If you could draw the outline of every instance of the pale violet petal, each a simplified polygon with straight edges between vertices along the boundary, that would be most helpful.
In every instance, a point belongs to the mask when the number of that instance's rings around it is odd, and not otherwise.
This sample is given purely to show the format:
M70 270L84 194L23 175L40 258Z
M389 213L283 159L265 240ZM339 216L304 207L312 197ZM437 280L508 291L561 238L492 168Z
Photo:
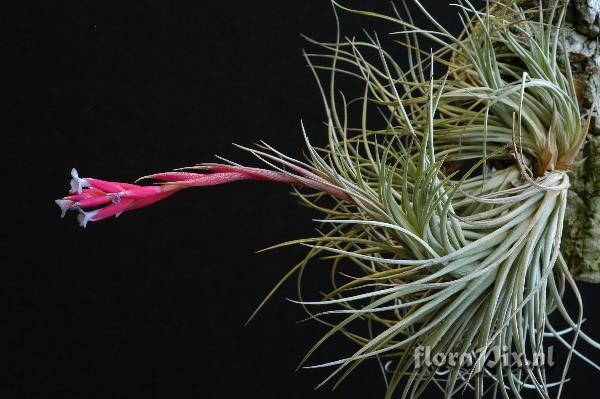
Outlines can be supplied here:
M62 199L58 199L54 202L60 207L61 211L61 218L64 218L65 215L68 210L70 209L74 202L69 200Z
M87 188L92 186L86 181L86 180L79 177L76 169L74 167L71 171L71 174L72 178L70 182L70 193L76 193L80 194L81 193L83 188Z
M81 211L77 218L78 221L80 226L85 228L87 227L87 223L96 215L98 211L94 210L95 211L84 212L86 211Z

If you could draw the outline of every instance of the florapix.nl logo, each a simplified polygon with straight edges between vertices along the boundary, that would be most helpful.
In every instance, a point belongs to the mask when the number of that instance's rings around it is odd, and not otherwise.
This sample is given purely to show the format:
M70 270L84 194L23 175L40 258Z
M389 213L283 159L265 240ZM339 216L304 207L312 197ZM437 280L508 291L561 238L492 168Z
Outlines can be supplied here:
M505 346L496 346L484 347L467 353L453 352L434 352L432 348L428 346L417 346L414 351L414 360L415 368L428 367L465 367L474 368L474 372L481 372L485 367L490 368L494 368L500 365L502 367L538 367L547 366L551 367L555 364L554 359L554 348L549 346L542 350L529 354L528 356L521 352L511 351L509 347Z

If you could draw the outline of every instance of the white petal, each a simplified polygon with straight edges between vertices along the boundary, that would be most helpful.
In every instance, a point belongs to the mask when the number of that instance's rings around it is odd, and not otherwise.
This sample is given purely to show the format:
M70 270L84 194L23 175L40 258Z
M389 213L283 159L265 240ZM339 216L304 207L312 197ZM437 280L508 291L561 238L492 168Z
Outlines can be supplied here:
M71 174L72 178L70 182L70 193L76 193L80 194L82 192L82 188L86 188L91 186L90 185L86 180L79 177L76 169L74 167L71 171Z
M80 226L86 228L87 224L90 220L92 218L96 215L98 211L96 209L95 211L91 211L87 212L83 211L77 216L77 220L78 220Z
M59 199L58 199L54 202L60 207L61 211L61 218L63 218L68 210L70 209L74 202L69 200Z

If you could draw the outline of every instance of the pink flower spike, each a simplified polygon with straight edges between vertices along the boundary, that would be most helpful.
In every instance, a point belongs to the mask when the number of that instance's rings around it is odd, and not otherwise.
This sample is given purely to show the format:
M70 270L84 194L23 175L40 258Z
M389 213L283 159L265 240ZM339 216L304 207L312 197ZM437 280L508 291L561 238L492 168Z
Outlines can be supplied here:
M289 168L293 171L297 173L301 176L314 180L325 182L327 181L322 177L307 169L281 158L266 154L262 154L265 156ZM233 165L211 164L203 164L189 168L192 169L200 169L216 171L222 171L226 168L231 170L231 168L246 169L254 169L263 170L265 169L254 168L250 168Z
M102 196L106 195L106 193L100 190L90 188L88 189L83 189L81 194L76 194L67 196L63 198L69 200L74 201L76 202L81 200L98 196Z
M328 181L305 169L292 164L290 164L294 170L301 174L301 176L288 174L282 172L259 168L254 168L229 165L210 165L198 167L201 169L210 170L216 172L242 173L247 176L249 180L259 180L283 183L312 188L316 190L325 192L337 198L345 200L349 198L347 194L329 183Z
M127 188L124 187L124 185L135 188L139 187L139 186L128 184L119 183L106 181L93 178L87 178L85 179L91 186L91 187L95 188L107 193L114 193L126 190Z
M88 222L101 220L113 216L119 216L122 212L144 207L167 197L188 186L180 184L171 184L148 186L142 186L128 183L112 182L91 178L79 178L77 171L72 169L71 195L54 201L61 208L61 218L69 210L75 210L79 212L77 219L82 227L86 227ZM87 210L96 207L101 207L98 209ZM201 176L194 173L194 177Z
M142 187L136 184L119 182L118 183L114 183L122 187L125 190L130 190L135 189L140 187Z
M258 168L245 167L234 165L211 164L213 165L201 165L192 168L209 172L204 174L177 171L173 172L160 173L146 176L143 178L153 178L173 183L178 183L187 186L209 186L228 183L239 180L246 180L267 181L276 182L299 186L312 188L316 190L325 192L337 198L345 200L349 198L347 194L319 176L305 169L292 164L294 170L301 175L290 174L266 169Z
M190 187L211 186L229 183L230 182L242 180L252 180L247 174L235 172L228 172L226 173L219 173L201 174L197 174L197 177L193 179L177 182L178 183L185 186Z
M112 198L108 195L104 194L106 195L100 196L96 196L84 199L81 200L76 202L76 205L81 208L88 208L95 207L106 204L112 202Z
M153 174L141 177L136 180L137 181L144 179L154 179L169 182L176 182L194 179L203 175L196 173L174 171L176 172L166 172Z
M126 199L150 199L158 195L168 192L173 191L177 191L183 188L173 185L157 185L153 186L140 186L134 189L120 192L115 194L121 198Z
M308 170L288 162L281 161L295 173L290 173L274 170L220 164L202 165L194 168L204 172L197 173L177 171L153 174L138 179L152 178L162 182L154 185L144 186L129 183L113 182L92 178L80 178L75 168L71 172L71 194L55 201L61 210L61 218L69 210L78 210L79 214L77 219L82 227L86 227L88 222L102 220L112 216L118 217L121 213L144 207L168 197L176 192L186 188L218 185L243 180L266 181L282 183L295 186L311 188L331 195L342 200L347 200L351 198L338 186ZM95 207L100 209L88 210Z
M232 172L241 173L248 176L251 180L261 180L293 184L298 181L294 177L281 172L258 168L245 167L230 165L213 165L209 167L211 171L215 172L232 173Z
M89 221L98 221L121 213L127 210L133 204L134 200L128 199L127 200L123 200L118 203L112 203L102 208L96 210L90 211L84 211L80 209L80 213L77 218L81 226L85 228Z
M169 191L147 198L134 201L132 205L126 211L130 211L144 207L145 207L166 198L178 191L173 189L173 191ZM115 215L117 217L121 214L119 213Z
M126 183L111 182L93 178L80 178L75 168L73 168L71 172L72 178L70 184L71 186L70 193L75 194L75 193L80 194L84 191L84 188L99 190L106 193L112 193L140 187L134 184Z
M236 176L244 175L249 180L263 180L274 181L292 184L293 178L283 173L264 169L244 167L228 165L211 165L207 166L195 167L195 169L200 169L211 173L204 174L178 171L172 172L159 173L145 176L139 179L149 178L169 182L185 182L198 181L207 182L207 185L213 185L208 183L211 179L206 177L218 174L231 174L232 179Z

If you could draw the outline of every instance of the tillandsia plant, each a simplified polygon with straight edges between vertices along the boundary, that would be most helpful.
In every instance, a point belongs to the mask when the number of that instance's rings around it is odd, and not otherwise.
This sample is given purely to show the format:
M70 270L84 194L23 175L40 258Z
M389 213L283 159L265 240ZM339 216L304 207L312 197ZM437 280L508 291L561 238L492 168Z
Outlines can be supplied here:
M220 184L241 180L260 180L291 184L298 199L322 213L320 235L279 245L303 244L308 247L306 258L293 267L265 300L290 276L298 275L299 302L313 319L331 328L304 357L303 367L316 350L334 335L342 335L357 343L356 351L334 361L305 367L333 369L323 383L334 379L336 386L366 359L376 359L385 370L386 397L418 398L430 384L438 386L447 399L469 387L478 398L487 393L520 398L523 389L535 389L541 397L560 396L572 356L578 356L596 368L600 367L574 349L578 340L600 349L600 345L582 332L582 299L560 249L571 173L585 140L591 117L581 115L561 32L567 5L558 1L548 8L523 9L514 1L502 0L479 10L466 0L457 5L465 30L455 38L416 0L415 5L436 29L423 29L415 25L405 6L404 19L394 6L392 16L350 9L334 2L334 10L369 16L399 25L394 37L407 51L408 68L403 69L381 45L376 34L365 34L364 40L338 38L330 44L308 40L320 50L305 55L320 87L326 109L327 145L322 148L313 147L306 136L307 160L296 161L263 142L256 148L244 148L266 164L268 169L245 167L234 163L206 164L140 178L158 180L159 184L144 186L79 177L73 169L70 195L57 201L63 212L75 210L82 225L148 205L186 188ZM310 260L320 257L331 266L331 290L319 301L302 300L301 279ZM569 349L561 379L549 382L544 364L533 359L544 351L550 338ZM348 101L336 90L336 76L350 76L360 85L362 94ZM422 349L449 359L453 353L471 356L472 362L421 362ZM488 356L502 347L515 354L522 361L486 363ZM571 288L579 302L579 313L570 316L562 302L566 290ZM424 38L440 45L437 51L424 51L418 43ZM567 327L559 332L549 317L554 312L563 319ZM359 125L350 127L350 114L356 108ZM327 84L321 83L320 72L328 76ZM442 76L434 75L436 69L444 69ZM317 191L305 194L299 187Z

